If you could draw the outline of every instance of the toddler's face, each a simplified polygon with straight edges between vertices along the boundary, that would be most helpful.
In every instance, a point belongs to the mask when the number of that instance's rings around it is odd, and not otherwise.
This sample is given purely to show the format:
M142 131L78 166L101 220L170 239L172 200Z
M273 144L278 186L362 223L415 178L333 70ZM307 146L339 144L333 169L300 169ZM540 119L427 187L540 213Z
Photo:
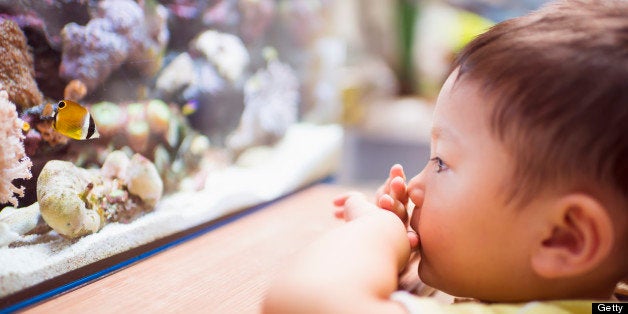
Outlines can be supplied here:
M421 260L418 273L425 283L452 294L483 299L507 298L512 292L504 283L509 281L524 280L530 275L525 237L532 220L526 210L507 205L507 187L513 168L513 159L491 133L489 127L489 111L485 98L480 96L476 84L465 77L454 84L455 71L445 83L436 104L433 121L430 161L418 175L410 180L408 187L410 198L416 206L411 219L411 227L418 232L421 242Z

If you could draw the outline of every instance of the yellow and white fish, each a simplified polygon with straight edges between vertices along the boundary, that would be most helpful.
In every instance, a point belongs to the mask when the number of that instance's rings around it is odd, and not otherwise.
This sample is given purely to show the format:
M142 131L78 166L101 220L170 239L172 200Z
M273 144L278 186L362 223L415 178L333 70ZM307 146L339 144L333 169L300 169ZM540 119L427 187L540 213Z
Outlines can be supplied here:
M99 134L97 130L94 121L89 112L85 107L75 102L68 100L61 100L56 106L46 105L53 108L44 108L42 115L46 115L47 111L52 110L51 114L54 118L53 123L53 128L58 132L73 139L80 140L98 138Z

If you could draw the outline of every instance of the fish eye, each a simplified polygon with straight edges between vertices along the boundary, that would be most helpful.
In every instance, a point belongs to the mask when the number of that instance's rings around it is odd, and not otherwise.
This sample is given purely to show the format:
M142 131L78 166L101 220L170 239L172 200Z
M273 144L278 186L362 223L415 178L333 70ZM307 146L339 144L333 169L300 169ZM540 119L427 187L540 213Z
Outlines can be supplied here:
M64 108L66 104L65 103L64 101L60 101L58 104L58 108L60 109Z

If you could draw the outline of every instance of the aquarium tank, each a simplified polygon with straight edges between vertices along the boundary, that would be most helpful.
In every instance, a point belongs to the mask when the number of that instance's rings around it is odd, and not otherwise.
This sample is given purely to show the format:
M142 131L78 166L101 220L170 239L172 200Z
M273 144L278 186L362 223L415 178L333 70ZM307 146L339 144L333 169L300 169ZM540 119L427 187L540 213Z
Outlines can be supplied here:
M326 22L335 2L323 0L291 1L259 0L0 0L0 308L72 282L203 227L225 216L272 200L332 175L337 166L342 130L333 119L321 118L314 108L323 60L338 58L343 52L330 55L312 48L331 34Z

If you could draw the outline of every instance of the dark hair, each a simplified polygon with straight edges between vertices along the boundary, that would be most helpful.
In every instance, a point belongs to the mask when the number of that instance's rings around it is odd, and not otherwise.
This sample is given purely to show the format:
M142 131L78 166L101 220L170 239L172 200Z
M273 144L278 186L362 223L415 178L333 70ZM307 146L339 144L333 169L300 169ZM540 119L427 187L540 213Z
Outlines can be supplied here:
M464 77L479 82L492 107L491 126L493 132L514 156L516 163L511 198L519 197L524 200L547 185L588 190L592 185L613 189L625 202L628 198L628 1L620 0L597 1L560 1L545 6L531 14L499 23L467 45L454 63L454 68L459 68L459 79Z

